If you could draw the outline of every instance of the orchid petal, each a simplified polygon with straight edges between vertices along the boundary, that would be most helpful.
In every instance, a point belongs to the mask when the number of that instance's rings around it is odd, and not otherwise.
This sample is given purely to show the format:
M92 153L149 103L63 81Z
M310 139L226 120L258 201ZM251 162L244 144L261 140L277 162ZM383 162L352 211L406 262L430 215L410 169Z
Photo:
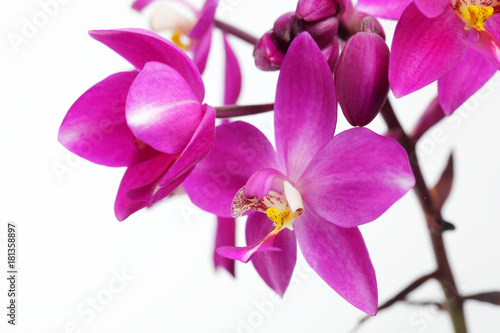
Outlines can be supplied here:
M294 232L284 227L279 233L274 241L274 247L282 250L280 251L267 251L261 252L254 256L252 262L257 271L268 286L281 296L283 296L290 282L296 262L297 250L297 243ZM246 238L247 244L253 244L262 239L274 229L274 225L265 214L255 213L249 216L246 225Z
M401 97L417 90L433 82L442 76L457 64L463 57L467 48L463 42L467 39L468 33L464 28L463 22L451 8L438 17L430 19L425 17L414 4L410 4L404 12L396 27L392 47L389 70L389 80L395 96Z
M142 69L147 62L154 61L162 62L172 67L182 75L191 86L200 103L204 98L204 86L199 72L192 60L181 50L171 42L154 33L147 30L139 29L119 29L117 30L95 30L89 32L90 36L106 45L122 56L138 69Z
M318 216L306 206L304 215L294 225L299 246L307 262L326 283L342 297L357 308L371 315L375 315L378 307L378 296L375 272L363 239L361 234L357 228L344 229L336 226Z
M281 249L273 246L277 233L270 233L261 240L260 240L254 244L244 247L236 247L226 246L220 247L216 249L217 254L225 258L236 260L246 263L252 259L254 255L260 252L267 251L281 251Z
M356 7L356 11L362 12L376 17L381 18L393 20L397 20L401 15L405 9L413 0L395 0L391 1L383 0L358 0Z
M130 200L127 194L130 191L147 185L156 183L158 179L168 166L175 160L176 156L164 154L160 154L160 155L145 162L128 167L122 179L116 199L114 208L116 217L120 221L122 221L132 214L141 209L149 206L149 203L145 201L139 201L139 202Z
M479 40L475 43L468 42L466 43L469 47L483 55L496 69L500 70L500 41L493 36L492 34L485 30L480 30L476 32L479 34Z
M144 161L159 153L135 138L127 125L125 118L125 103L128 90L138 73L134 71L114 74L93 86L78 99L69 110L62 123L59 133L58 140L69 150L81 157L98 164L115 167L133 165Z
M450 115L461 105L483 86L496 72L496 68L481 54L469 48L463 59L450 71L438 80L438 92L439 102L445 114Z
M155 1L156 0L137 0L132 4L132 8L138 11L141 11L151 3Z
M422 115L417 123L414 128L411 136L413 141L416 142L433 126L445 117L445 115L439 101L437 96L429 105L426 110ZM440 82L438 81L438 87Z
M195 39L201 39L206 34L209 29L212 29L214 22L215 18L215 14L218 4L218 0L208 0L205 5L199 18L196 25L194 26L189 35L190 38Z
M244 191L245 197L255 197L259 200L262 200L271 190L277 192L283 192L283 181L287 181L290 182L289 178L281 172L277 170L269 168L264 168L254 173L249 179L245 185ZM276 183L281 180L281 185Z
M235 219L233 218L217 217L217 230L216 234L214 254L213 259L215 268L221 267L228 271L234 278L235 274L235 261L230 259L224 258L217 254L216 249L222 246L235 246L235 232L236 228Z
M448 0L415 0L414 2L416 6L421 12L423 14L427 17L432 18L436 17L440 15L444 12L444 10L450 7L450 1Z
M237 60L236 56L227 39L225 34L223 34L223 38L225 51L225 71L224 94L224 104L229 105L236 104L238 98L240 94L242 82L241 70Z
M207 62L211 44L212 33L213 31L213 26L210 26L209 29L201 39L197 40L193 40L193 43L190 49L193 53L193 61L196 65L201 74L204 72Z
M210 152L196 167L191 174L185 181L183 185L193 203L204 210L220 216L231 217L231 204L236 193L242 188L253 173L262 168L272 168L279 169L274 149L266 137L254 126L244 122L237 121L216 127L216 136L214 146Z
M159 62L148 62L131 85L127 100L126 113L127 123L135 136L157 150L167 153L172 154L181 152L189 141L200 122L203 115L202 108L189 84L174 68Z
M282 65L278 81L275 104L275 122L276 144L279 158L286 165L288 177L294 181L298 179L316 153L334 134L337 117L337 103L333 78L329 67L322 53L316 43L308 33L301 33L294 39L289 48Z
M163 198L175 189L189 174L196 164L200 161L207 155L214 143L214 137L215 111L211 106L204 105L205 112L202 120L185 149L165 171L161 176L156 183L132 190L127 194L130 199L136 201L146 201L151 204L158 201Z
M394 140L377 134L365 128L353 128L337 135L321 149L310 164L297 184L297 188L301 194L304 201L323 218L339 226L348 228L357 226L372 221L378 217L413 187L415 182L405 150Z

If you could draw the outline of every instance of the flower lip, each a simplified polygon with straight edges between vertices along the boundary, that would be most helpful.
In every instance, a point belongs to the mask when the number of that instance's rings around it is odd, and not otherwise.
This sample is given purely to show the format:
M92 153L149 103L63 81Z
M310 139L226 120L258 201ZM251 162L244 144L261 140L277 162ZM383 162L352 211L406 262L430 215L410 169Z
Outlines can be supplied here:
M304 205L300 193L285 179L281 193L271 190L260 200L256 197L247 197L245 194L245 187L242 187L235 196L231 208L232 216L235 218L241 216L250 211L257 211L265 214L275 223L276 227L273 232L277 233L285 227L293 231L293 222L298 218L304 214Z
M465 29L469 30L473 28L479 31L484 30L484 22L489 18L494 15L498 13L500 7L495 3L498 1L480 1L477 4L476 1L464 0L451 0L451 7L456 13L465 23Z

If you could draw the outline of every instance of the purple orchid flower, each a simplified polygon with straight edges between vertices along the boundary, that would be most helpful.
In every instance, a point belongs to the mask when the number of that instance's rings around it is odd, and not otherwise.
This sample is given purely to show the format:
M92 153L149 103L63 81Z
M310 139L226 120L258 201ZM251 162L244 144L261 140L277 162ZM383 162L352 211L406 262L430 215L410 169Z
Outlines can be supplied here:
M218 4L218 0L206 0L201 12L196 9L187 1L179 0L175 0L190 9L197 19L196 23L189 22L187 19L183 20L180 14L172 11L172 8L168 7L163 9L160 6L158 14L153 16L152 21L152 27L154 31L165 30L173 30L172 41L183 50L192 52L193 56L193 60L202 74L205 69L210 49L213 30L215 26L215 15ZM228 42L225 34L223 34L226 56L225 87L225 104L234 104L241 90L241 71L237 59L234 55L232 48ZM136 0L132 6L136 10L141 11L150 4L157 0ZM186 37L190 42L186 44L181 41L182 36Z
M168 195L184 180L195 165L208 153L214 142L215 110L202 102L204 97L204 86L198 69L188 56L174 44L151 32L139 29L121 29L123 30L91 31L91 36L109 47L129 61L137 70L114 74L93 86L78 99L67 113L59 132L59 141L72 152L95 163L115 167L128 166L127 170L122 180L115 203L115 215L121 221L142 208L149 206Z
M221 216L237 216L250 213L246 226L247 248L220 247L218 253L229 258L246 262L251 260L264 281L279 294L283 295L289 283L296 260L297 240L307 262L333 289L354 306L372 315L377 311L377 290L375 273L361 234L357 227L378 217L414 185L414 180L405 151L393 140L376 134L365 128L354 128L334 136L336 123L337 103L332 75L324 56L309 33L303 33L294 39L283 61L277 87L275 106L276 151L264 135L252 125L242 122L236 122L217 127L214 148L196 167L184 183L184 188L194 203L203 209Z
M365 10L373 4L370 11L381 17L398 18L400 9L404 8L396 28L392 46L389 74L389 81L396 97L401 97L417 90L437 80L439 101L444 112L449 115L453 112L487 82L500 67L500 15L500 0L416 0L412 2L407 0L394 1L398 9L391 13L380 9L382 2L378 0L362 0L358 6Z

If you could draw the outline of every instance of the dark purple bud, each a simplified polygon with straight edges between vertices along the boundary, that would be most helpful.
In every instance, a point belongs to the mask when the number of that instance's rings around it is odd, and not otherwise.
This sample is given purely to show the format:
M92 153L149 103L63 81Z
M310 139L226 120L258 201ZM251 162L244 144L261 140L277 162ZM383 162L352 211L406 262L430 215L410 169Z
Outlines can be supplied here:
M345 45L339 58L335 71L335 84L338 100L344 114L349 123L354 126L364 126L370 123L378 113L385 102L389 91L388 72L390 54L389 49L382 38L368 28L363 32L357 33L348 40Z
M260 69L264 71L270 71L279 70L285 55L284 52L279 49L274 40L272 36L272 32L270 31L263 35L257 43L255 47L253 55L254 57L256 66Z
M325 57L329 66L331 71L333 72L335 68L339 55L339 44L337 40L334 40L332 44L321 50Z
M312 22L320 20L335 15L337 8L337 0L299 0L296 11L295 15L300 19L305 21Z
M289 12L281 16L276 20L273 28L272 35L276 42L279 47L283 49L287 49L291 41L292 37L292 31L296 18L293 12Z
M320 49L322 49L330 45L334 40L336 42L339 24L337 17L330 17L328 18L314 22L306 22L302 20L297 20L294 26L293 36L295 36L302 32L307 31L311 35L318 45Z
M344 24L347 28L351 34L354 34L362 31L362 23L364 19L371 19L373 23L368 23L371 27L371 32L375 33L381 36L385 41L385 33L380 23L376 19L372 17L367 14L359 12L351 11L352 12L347 12L342 16L342 20Z

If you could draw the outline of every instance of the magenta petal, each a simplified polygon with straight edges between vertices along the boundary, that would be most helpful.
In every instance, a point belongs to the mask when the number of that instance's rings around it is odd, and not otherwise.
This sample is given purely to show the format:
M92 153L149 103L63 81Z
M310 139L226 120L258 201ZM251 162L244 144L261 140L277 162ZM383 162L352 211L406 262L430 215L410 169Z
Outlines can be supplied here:
M306 206L304 215L294 225L299 246L307 262L326 283L342 297L357 308L371 315L375 315L378 308L378 296L375 272L363 239L358 228L345 229L334 225L316 215Z
M274 241L274 247L282 250L280 251L269 251L261 252L253 257L252 262L257 271L268 286L281 296L283 296L290 282L293 271L296 263L297 249L297 243L294 232L286 228L280 231ZM247 244L252 244L257 242L262 239L274 229L274 224L265 214L259 213L249 215L246 226L246 238Z
M204 86L199 71L191 59L181 50L171 42L154 33L147 30L139 29L120 29L116 30L95 30L89 32L90 36L106 45L122 56L138 69L142 69L147 62L154 61L162 62L176 69L186 80L191 86L199 101L204 100Z
M156 183L145 186L131 191L127 194L129 198L135 201L146 201L150 203L156 202L163 198L175 189L186 178L197 163L205 157L213 145L214 141L215 111L212 107L205 105L205 113L202 121L196 130L187 146L178 157L171 166L169 166L161 176Z
M485 59L483 55L469 48L463 59L450 71L438 80L438 92L439 102L445 114L450 115L486 83L495 73L497 69Z
M278 81L275 104L275 116L274 121L275 125L276 145L279 158L287 168L287 174L293 181L297 180L316 153L334 135L337 117L337 103L333 78L329 67L322 53L316 43L308 33L301 33L292 42L283 61Z
M496 69L500 70L500 41L496 38L492 34L485 30L480 30L476 32L479 34L479 40L475 43L467 42L466 44L471 48L483 55Z
M142 163L129 167L123 177L119 188L114 207L116 216L119 221L122 221L135 212L145 207L149 206L149 202L142 201L138 202L130 200L127 194L130 191L147 185L156 183L157 180L165 170L175 159L174 155L161 154L161 155Z
M253 173L262 168L272 168L279 169L274 149L266 137L254 126L244 122L237 121L216 127L216 136L214 146L210 152L196 167L191 174L185 181L183 185L193 203L204 210L220 216L231 217L231 204L236 193L242 188Z
M260 252L271 251L281 251L281 249L273 246L274 242L276 238L277 234L273 233L267 235L264 239L260 240L254 244L244 247L236 247L226 246L220 247L216 249L217 254L221 256L229 259L236 260L246 263L252 259L254 255Z
M257 197L258 200L262 200L269 192L271 190L280 193L283 191L282 181L287 180L285 181L291 182L286 175L279 171L274 169L269 168L265 168L258 171L251 176L245 185L244 191L245 197L250 198ZM281 184L277 183L276 180L281 180Z
M414 142L417 142L430 128L436 124L445 117L445 115L439 102L438 97L436 97L429 105L426 110L420 118L415 127L412 133L411 137ZM439 80L438 83L439 86Z
M230 105L235 104L240 94L242 82L241 70L237 59L235 54L233 50L228 42L225 34L223 34L223 38L225 51L225 63L224 102L225 105Z
M198 40L193 40L193 43L190 49L193 53L193 61L196 65L201 74L204 72L207 62L210 49L213 29L213 25L212 24L202 38Z
M435 81L456 65L463 57L468 47L463 43L468 37L468 32L464 28L464 23L451 8L445 10L443 14L435 18L429 19L420 12L414 4L410 4L404 12L397 25L392 44L392 50L389 69L389 82L396 97L401 97L417 90Z
M405 150L394 140L377 134L365 128L353 128L337 135L321 149L310 164L297 184L296 188L301 193L303 200L323 218L342 227L351 228L372 221L378 217L413 187L415 182Z
M414 2L416 6L425 16L429 18L433 18L438 16L442 14L445 9L450 7L450 0L415 0Z
M178 153L183 150L201 121L203 114L201 106L189 84L174 68L159 62L148 62L137 77L130 88L127 100L126 115L128 125L136 137L159 151L171 154Z
M196 25L194 26L188 36L193 39L201 39L205 35L208 30L212 28L215 18L215 14L218 4L218 0L208 0L205 5L199 18Z
M394 0L390 1L384 0L358 0L356 7L356 11L362 12L377 17L386 19L397 20L401 15L405 9L413 0Z
M222 246L235 246L235 232L236 228L235 219L233 218L217 217L217 229L215 243L214 255L213 259L215 268L221 267L228 271L234 278L235 274L235 260L225 258L218 255L215 249Z
M134 165L148 159L159 153L135 139L125 120L125 103L128 90L138 73L134 71L118 73L110 76L92 87L75 102L68 112L62 123L59 133L58 139L66 148L79 156L95 163L113 167Z
M132 8L138 11L142 11L142 10L155 0L137 0L132 4Z

